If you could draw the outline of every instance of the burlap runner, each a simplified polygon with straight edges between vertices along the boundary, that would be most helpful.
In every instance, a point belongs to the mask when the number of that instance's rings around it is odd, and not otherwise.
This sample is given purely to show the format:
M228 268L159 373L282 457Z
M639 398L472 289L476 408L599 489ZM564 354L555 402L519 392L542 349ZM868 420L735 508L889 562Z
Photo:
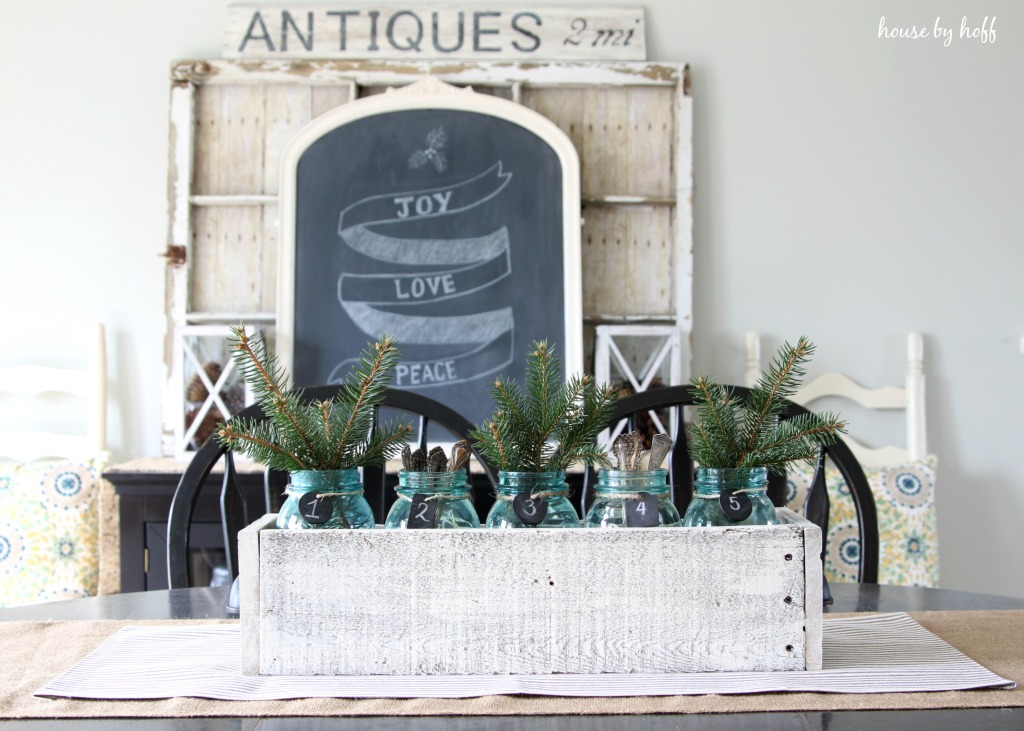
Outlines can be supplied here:
M179 698L157 701L97 701L35 698L32 692L71 666L122 626L164 624L171 622L0 622L0 718L46 718L254 716L516 715L599 714L706 713L730 712L961 708L1024 706L1024 611L910 613L920 624L995 673L1018 682L1017 689L858 695L790 693L721 696L717 695L629 698L570 698L495 696L470 699L355 700L315 699L263 702L235 702L190 698Z

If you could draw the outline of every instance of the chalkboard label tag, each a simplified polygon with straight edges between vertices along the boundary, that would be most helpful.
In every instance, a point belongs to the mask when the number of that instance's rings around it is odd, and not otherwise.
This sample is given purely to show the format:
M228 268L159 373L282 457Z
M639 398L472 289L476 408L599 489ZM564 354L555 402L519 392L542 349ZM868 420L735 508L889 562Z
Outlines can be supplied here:
M752 511L752 504L750 498L746 493L729 490L723 490L720 495L719 501L722 509L727 518L733 522L738 522L744 520L749 517Z
M658 506L658 500L656 495L640 492L640 499L626 499L625 504L625 521L627 527L655 527L660 524Z
M428 529L435 528L438 511L438 500L429 500L430 495L416 493L412 497L409 517L407 523L407 529Z
M548 508L546 501L542 498L534 498L527 492L521 492L516 495L513 501L513 508L516 514L523 523L533 526L540 524L546 516Z
M327 522L332 516L334 507L332 499L328 496L318 497L317 493L313 492L307 492L299 496L298 502L298 506L300 514L306 522L312 525L319 525Z

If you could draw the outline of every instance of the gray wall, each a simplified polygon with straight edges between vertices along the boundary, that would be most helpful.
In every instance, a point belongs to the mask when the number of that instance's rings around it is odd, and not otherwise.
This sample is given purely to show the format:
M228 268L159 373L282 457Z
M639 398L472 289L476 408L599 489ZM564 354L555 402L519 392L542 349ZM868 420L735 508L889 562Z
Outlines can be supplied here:
M906 332L925 333L930 448L939 456L939 514L944 586L1023 596L1024 484L1017 466L1024 324L1022 221L1024 8L1018 0L877 2L656 0L647 3L649 58L691 63L695 104L695 205L694 366L736 382L742 377L743 332L760 330L769 348L806 333L819 345L814 370L843 369L869 384L901 382ZM38 354L71 361L67 323L95 318L107 322L112 384L111 443L120 460L159 451L163 290L167 129L168 64L174 58L218 56L227 0L99 0L95 2L19 3L6 8L0 56L0 129L0 316L5 338L0 363ZM933 39L878 39L880 16L891 26L954 27L949 47ZM971 26L995 15L995 43L957 38L963 15ZM899 425L878 423L879 434L899 436Z

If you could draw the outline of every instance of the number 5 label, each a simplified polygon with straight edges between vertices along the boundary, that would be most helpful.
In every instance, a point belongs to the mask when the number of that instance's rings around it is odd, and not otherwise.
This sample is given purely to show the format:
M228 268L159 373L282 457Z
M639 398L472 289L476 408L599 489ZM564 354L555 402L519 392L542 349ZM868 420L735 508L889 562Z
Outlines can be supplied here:
M745 493L728 490L721 492L719 500L722 511L731 522L739 522L749 517L752 511L752 504L749 496Z

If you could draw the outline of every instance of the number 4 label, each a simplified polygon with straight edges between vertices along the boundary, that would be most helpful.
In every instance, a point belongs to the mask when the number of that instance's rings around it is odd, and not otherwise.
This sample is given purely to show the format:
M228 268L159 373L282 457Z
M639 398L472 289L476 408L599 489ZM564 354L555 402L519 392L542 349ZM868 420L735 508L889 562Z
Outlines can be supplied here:
M639 493L639 499L625 499L625 515L627 527L655 527L660 525L657 496L647 493Z

